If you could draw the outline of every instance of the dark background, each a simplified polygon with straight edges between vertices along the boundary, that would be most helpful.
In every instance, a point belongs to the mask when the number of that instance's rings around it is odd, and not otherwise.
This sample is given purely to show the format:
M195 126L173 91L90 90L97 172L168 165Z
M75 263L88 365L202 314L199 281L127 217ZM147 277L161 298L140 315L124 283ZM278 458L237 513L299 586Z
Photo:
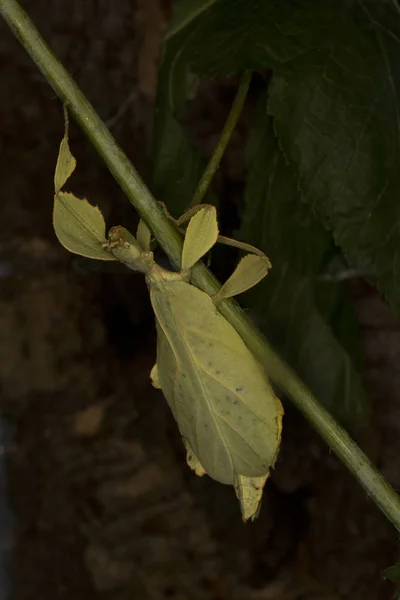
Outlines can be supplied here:
M0 407L8 423L13 425L13 439L3 447L7 469L9 502L15 514L13 578L13 596L19 600L66 598L217 600L390 599L393 587L380 579L380 570L398 560L397 534L357 484L287 401L283 446L274 476L266 489L260 517L254 524L243 526L233 490L205 478L196 478L185 465L183 447L163 396L151 387L148 375L156 357L153 318L142 275L104 270L104 266L71 257L57 242L52 229L53 174L63 127L61 103L2 21L0 24ZM170 3L164 0L26 0L23 5L142 174L147 177L159 51ZM400 414L399 391L400 326L378 295L360 280L352 284L366 357L366 379L374 410L374 431L360 442L394 486L400 487ZM70 141L79 166L70 183L75 192L100 205L110 225L120 223L130 228L138 221L135 213L75 123L71 124ZM193 138L206 155L211 152L231 103L237 80L226 80L205 86L186 118ZM233 216L245 177L241 152L246 125L246 113L224 160L218 181L225 209L231 201ZM236 226L227 212L223 224Z

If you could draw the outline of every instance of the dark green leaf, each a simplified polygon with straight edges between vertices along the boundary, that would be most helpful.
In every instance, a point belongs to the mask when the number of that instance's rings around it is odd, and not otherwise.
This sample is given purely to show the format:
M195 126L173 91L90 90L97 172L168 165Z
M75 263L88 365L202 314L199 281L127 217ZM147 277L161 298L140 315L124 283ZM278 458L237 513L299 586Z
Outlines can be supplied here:
M304 199L315 213L333 232L336 243L340 246L351 264L363 270L378 286L395 307L400 308L400 205L397 196L400 185L400 115L399 111L400 77L400 11L396 0L296 0L221 0L206 3L204 10L199 11L200 4L183 2L176 5L186 9L174 23L168 45L180 38L179 61L188 65L196 72L212 75L232 73L246 68L255 69L273 68L268 111L274 118L274 127L287 160L293 165Z
M248 153L249 170L244 219L240 238L255 244L268 255L272 263L272 269L266 278L247 295L247 305L252 308L261 327L316 395L336 416L354 430L366 423L367 405L360 373L360 350L358 346L357 326L346 282L325 281L320 278L335 257L336 251L331 236L311 215L309 209L301 200L291 168L286 164L273 133L272 120L263 110L256 121Z
M382 577L391 581L394 583L400 583L400 564L396 564L385 569L382 573Z
M210 8L218 2L218 0L175 0L173 15L166 36L166 40L172 38L189 27L203 14L207 12Z
M352 8L338 10L337 3L323 28L330 34L324 49L320 41L320 58L315 60L316 53L311 42L301 58L293 60L286 70L274 78L268 109L275 118L275 128L288 158L297 168L305 200L334 232L335 240L342 248L349 261L367 274L385 294L394 306L400 308L400 205L398 201L398 192L400 185L400 133L398 108L400 53L400 13L394 2L367 1L355 3ZM320 10L319 23L326 17Z
M385 569L382 573L383 580L384 579L389 580L393 583L398 585L396 585L397 589L400 582L400 564L395 564ZM400 600L400 591L397 591L397 593L395 593L394 600Z

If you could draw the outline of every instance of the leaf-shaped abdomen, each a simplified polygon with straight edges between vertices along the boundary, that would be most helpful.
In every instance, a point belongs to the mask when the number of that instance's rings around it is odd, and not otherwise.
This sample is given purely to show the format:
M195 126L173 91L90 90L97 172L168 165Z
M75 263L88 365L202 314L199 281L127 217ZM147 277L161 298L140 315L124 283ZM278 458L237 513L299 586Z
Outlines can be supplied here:
M280 402L274 394L259 365L236 331L217 310L209 296L197 288L176 277L170 280L148 278L151 299L157 322L158 337L157 360L159 383L176 419L181 433L187 440L208 474L221 483L234 484L234 475L260 476L268 472L274 463L279 445L283 410Z

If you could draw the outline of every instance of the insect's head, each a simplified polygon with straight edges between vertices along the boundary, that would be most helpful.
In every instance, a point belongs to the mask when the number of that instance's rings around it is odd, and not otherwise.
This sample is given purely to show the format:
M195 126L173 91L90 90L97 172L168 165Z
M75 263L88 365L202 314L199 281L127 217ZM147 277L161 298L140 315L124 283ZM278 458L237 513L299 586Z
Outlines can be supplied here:
M121 226L117 226L111 228L108 234L108 240L104 247L115 256L115 258L130 268L134 270L146 273L150 270L154 263L153 253L150 251L143 250L136 239L128 230Z

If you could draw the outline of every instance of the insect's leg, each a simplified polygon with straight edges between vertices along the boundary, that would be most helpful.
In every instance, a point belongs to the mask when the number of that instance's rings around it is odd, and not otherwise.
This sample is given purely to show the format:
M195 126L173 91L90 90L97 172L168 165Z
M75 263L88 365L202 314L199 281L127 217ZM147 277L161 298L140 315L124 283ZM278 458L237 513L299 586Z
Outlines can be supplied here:
M253 254L264 257L267 256L261 250L254 246L250 244L243 242L224 236L219 235L217 241L219 243L241 249Z
M205 204L194 207L183 214L179 219L175 219L169 212L164 202L160 201L158 203L169 220L171 220L184 235L185 231L181 226L188 221L198 212L203 208L210 206ZM136 234L136 238L141 247L146 251L150 250L151 238L151 233L150 231L142 219L140 219L137 230Z
M203 205L190 219L186 232L182 254L182 273L188 272L194 264L204 256L212 247L216 243L218 236L218 227L215 207L210 205Z
M213 206L208 204L201 204L191 208L187 211L180 217L176 219L170 214L164 202L160 201L158 203L161 207L164 213L167 217L170 220L179 228L184 224L190 220L192 216L193 216L198 212L205 207Z
M160 382L159 384L158 369L157 364L155 364L152 369L150 373L150 377L152 382L153 387L158 388L156 389L161 389Z
M179 219L175 219L169 212L165 204L161 200L157 203L162 207L163 211L169 220L171 220L177 227L180 232L185 236L186 230L182 225L188 221L197 213L205 207L209 207L213 205L201 204L193 207L183 214ZM191 275L187 269L183 274L186 279L189 280ZM208 256L207 263L207 267L209 267L211 260Z
M136 239L140 246L144 251L149 251L151 243L151 233L149 229L142 219L140 219L137 229L136 234Z
M179 219L175 220L176 225L181 232L184 233L184 229L180 226L188 221L197 213L205 207L209 208L213 206L208 204L201 204L193 207L183 214ZM208 269L211 264L211 252L209 252L206 258L206 265ZM218 239L223 236L218 236L217 241L220 240Z
M249 289L255 285L265 277L271 267L268 257L253 254L249 254L242 258L235 270L230 277L220 289L218 293L212 298L216 306L222 300L239 294Z
M72 154L69 147L68 138L69 121L68 117L67 102L64 106L64 135L60 145L55 171L54 178L55 193L57 194L69 179L76 167L76 159Z
M158 201L158 203L162 209L166 217L173 222L175 223L173 224L177 224L177 219L174 218L169 212L165 203L161 201Z
M212 208L216 209L213 205L207 204L201 204L193 207L188 210L176 220L176 223L178 227L186 223L196 214L201 210L205 208L209 209Z

